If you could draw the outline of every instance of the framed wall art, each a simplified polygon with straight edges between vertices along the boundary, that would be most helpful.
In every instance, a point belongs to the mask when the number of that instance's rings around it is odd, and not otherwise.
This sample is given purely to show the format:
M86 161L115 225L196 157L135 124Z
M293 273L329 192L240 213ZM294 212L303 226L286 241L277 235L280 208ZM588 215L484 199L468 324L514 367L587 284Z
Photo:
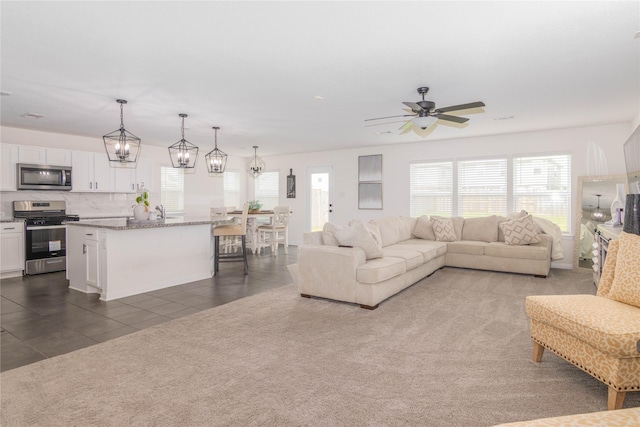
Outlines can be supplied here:
M295 175L293 175L292 170L293 169L290 169L290 173L287 177L287 198L295 198L296 196L296 186Z
M358 209L383 209L382 174L382 154L376 155L359 156L358 161Z

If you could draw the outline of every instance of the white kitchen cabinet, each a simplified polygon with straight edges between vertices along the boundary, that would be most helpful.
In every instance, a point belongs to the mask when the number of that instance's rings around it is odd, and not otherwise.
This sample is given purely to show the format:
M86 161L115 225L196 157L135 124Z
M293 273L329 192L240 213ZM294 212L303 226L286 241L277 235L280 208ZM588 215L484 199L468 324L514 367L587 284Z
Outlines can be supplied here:
M0 164L2 169L0 172L0 191L17 191L16 185L17 171L16 165L18 158L18 146L7 144L0 144Z
M107 154L77 151L73 151L72 156L72 192L113 192L115 189L115 176L110 167Z
M154 190L154 173L155 169L153 160L150 158L144 158L142 157L138 159L138 164L136 170L136 185L135 189L138 190L145 188L152 193Z
M90 293L100 292L103 282L101 279L102 267L100 243L101 235L98 229L87 227L67 227L67 277L69 280L71 288L80 291Z
M72 166L72 153L70 150L56 149L46 149L46 165L63 166Z
M21 272L24 270L25 262L24 235L24 222L10 222L0 223L0 273Z
M30 146L24 146L20 145L19 148L19 154L18 161L19 163L36 164L46 164L46 149L42 147Z
M120 167L116 166L111 168L114 175L114 188L115 192L124 193L135 193L136 189L136 169L131 168L127 167Z

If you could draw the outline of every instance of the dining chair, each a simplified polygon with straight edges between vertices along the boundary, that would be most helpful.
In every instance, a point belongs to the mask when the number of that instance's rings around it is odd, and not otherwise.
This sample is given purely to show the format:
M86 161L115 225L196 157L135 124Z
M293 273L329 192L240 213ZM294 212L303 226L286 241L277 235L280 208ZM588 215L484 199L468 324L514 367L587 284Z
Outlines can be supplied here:
M276 206L273 210L274 215L270 224L262 225L258 227L260 242L271 247L272 255L277 255L278 244L283 243L285 254L288 254L288 223L290 215L290 211L288 206Z
M248 268L246 244L246 237L248 210L248 204L245 204L243 207L241 220L239 224L217 226L213 228L214 244L214 277L219 272L219 263L224 262L244 262L244 274L248 275ZM241 253L231 252L220 253L220 237L229 238L239 237L241 242Z

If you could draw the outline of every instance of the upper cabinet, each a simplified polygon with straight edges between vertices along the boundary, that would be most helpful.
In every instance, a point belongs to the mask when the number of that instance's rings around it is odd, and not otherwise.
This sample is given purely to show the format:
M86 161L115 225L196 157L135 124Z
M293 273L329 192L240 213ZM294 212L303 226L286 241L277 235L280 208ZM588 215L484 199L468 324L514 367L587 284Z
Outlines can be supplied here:
M16 191L16 186L17 172L16 165L18 158L18 146L7 144L0 144L0 163L1 167L0 176L0 191Z
M113 192L115 188L115 179L110 167L107 154L97 153L74 151L72 157L72 192Z
M18 162L21 163L50 165L61 166L72 166L72 153L70 150L58 149L53 149L31 146L19 146L18 155Z
M141 190L139 189L145 188L149 191L153 192L155 189L154 170L155 172L154 164L153 160L149 158L145 158L141 157L138 160L136 171L136 190Z

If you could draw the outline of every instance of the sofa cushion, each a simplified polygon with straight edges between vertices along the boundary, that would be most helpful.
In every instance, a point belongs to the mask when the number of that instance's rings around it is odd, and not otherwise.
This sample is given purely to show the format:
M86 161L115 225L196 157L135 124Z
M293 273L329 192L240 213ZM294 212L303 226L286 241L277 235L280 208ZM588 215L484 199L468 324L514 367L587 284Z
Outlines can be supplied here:
M615 274L615 267L617 260L617 256L619 244L619 240L611 240L608 244L608 248L601 276L598 285L597 296L608 297Z
M541 241L538 235L538 230L533 221L530 215L527 215L522 217L511 220L501 224L500 225L505 237L505 243L509 245L526 245L534 243L538 243Z
M475 218L465 218L462 230L462 240L469 241L475 241L494 242L498 241L498 218L495 214L490 216Z
M449 219L452 221L454 229L456 236L456 240L462 240L462 231L465 219L462 217L443 217L434 215L434 216L429 217L432 219L437 218L442 218Z
M361 283L374 284L390 279L406 272L406 263L404 259L392 257L382 257L384 258L373 259L357 267L356 274L356 280Z
M399 241L400 239L400 234L399 230L400 226L400 222L399 217L386 217L382 218L374 219L370 221L378 226L380 230L380 234L382 239L382 245L383 247L391 245Z
M440 256L446 254L447 250L447 243L443 242L438 242L429 240L417 239L411 239L399 243L405 246L411 247L415 245L416 246L422 246L421 252L430 249L436 249L436 256Z
M375 233L368 230L362 222L351 227L345 227L334 232L334 236L338 241L340 245L356 247L363 249L367 259L381 258L383 256L381 244L379 240L377 240L379 237Z
M412 232L413 235L421 239L429 240L434 241L436 240L432 224L427 215L424 215L417 218L415 225Z
M395 248L396 245L392 245L383 249L383 256L386 257L400 258L405 260L406 266L407 271L411 270L423 264L424 262L424 258L422 253L414 250L404 250Z
M416 222L416 218L409 217L405 216L400 216L398 219L398 235L399 233L398 241L401 241L413 238L412 231Z
M457 237L453 227L453 221L449 218L437 218L432 217L431 220L433 226L433 230L437 241L451 242L457 240Z
M487 244L484 250L484 255L503 258L525 259L540 260L544 260L550 257L550 255L547 247L542 246L522 245L521 246L515 245L508 245L504 242L492 242Z
M422 256L423 262L427 262L438 256L438 248L432 245L427 244L423 245L413 244L407 243L411 241L406 241L387 247L390 249L402 251L406 251L419 252ZM445 242L441 244L446 245Z
M526 296L526 311L530 318L555 328L595 347L606 353L616 357L638 357L637 343L640 339L640 311L635 307L606 298L590 295L547 295L543 296Z
M498 232L497 241L500 242L504 242L505 240L504 234L500 226L503 222L506 222L510 220L503 216L497 216L498 228Z
M323 240L325 245L334 246L338 246L339 244L337 239L335 236L335 232L342 229L346 228L346 226L342 226L327 222L323 227Z
M608 294L608 298L640 308L640 235L631 234L622 231L619 238L617 258L615 265L615 274Z
M457 241L455 242L449 242L447 245L447 252L452 253L466 254L473 255L485 255L485 248L488 244L487 242L475 241Z

